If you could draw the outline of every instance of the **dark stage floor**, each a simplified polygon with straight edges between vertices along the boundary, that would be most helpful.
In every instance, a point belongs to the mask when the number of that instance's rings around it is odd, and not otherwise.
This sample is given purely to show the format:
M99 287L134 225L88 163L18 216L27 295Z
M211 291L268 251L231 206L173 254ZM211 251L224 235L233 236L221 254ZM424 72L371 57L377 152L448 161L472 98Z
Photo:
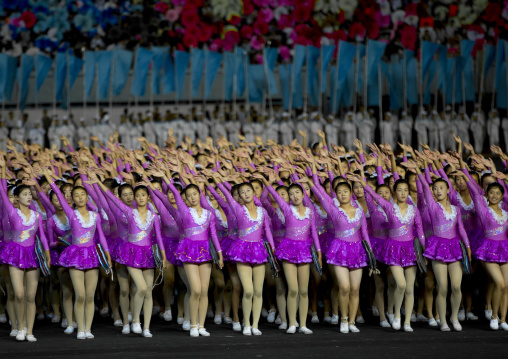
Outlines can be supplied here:
M356 359L367 358L430 358L473 358L479 356L486 358L506 358L508 347L508 332L504 331L492 332L486 320L463 323L463 331L459 333L455 332L443 333L422 323L413 323L414 333L397 332L379 327L373 318L363 325L357 325L362 332L355 334L339 334L339 327L326 324L308 324L315 334L311 335L295 334L289 335L264 321L260 327L264 335L257 337L246 337L239 333L234 333L229 325L214 325L213 321L207 322L207 328L211 333L211 337L192 338L174 322L167 323L158 318L153 320L152 327L153 338L143 338L135 334L121 335L121 328L115 328L110 320L96 316L93 328L94 340L77 340L75 334L66 336L60 326L46 321L42 323L37 321L34 332L38 340L36 343L18 342L8 336L8 326L4 324L0 326L0 358L57 358L72 357L109 358L113 357L130 358L274 358L325 358L348 357Z

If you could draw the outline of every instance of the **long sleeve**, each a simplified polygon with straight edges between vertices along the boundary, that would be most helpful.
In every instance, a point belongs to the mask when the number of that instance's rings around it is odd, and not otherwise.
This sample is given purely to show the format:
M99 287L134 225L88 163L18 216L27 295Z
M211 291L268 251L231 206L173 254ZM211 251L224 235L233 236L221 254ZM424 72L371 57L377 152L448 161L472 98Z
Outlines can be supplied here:
M425 181L424 177L420 173L419 178L425 200L425 205L429 207L430 210L435 211L437 206L436 201L435 201L431 190L429 186ZM418 199L418 203L420 202Z
M45 210L48 215L48 217L56 213L53 205L51 204L49 199L45 193L43 192L45 191L39 191L38 194L40 200Z
M415 211L414 224L415 232L423 247L425 247L425 239L422 222L420 213L418 209L416 207Z
M291 211L290 207L280 196L273 187L270 186L268 189L269 193L270 193L277 203L279 207L286 217L287 216L288 216L290 211Z
M122 212L128 214L129 216L132 215L132 208L126 205L119 199L108 189L105 193L106 196L110 203L111 203Z
M94 184L93 186L98 197L99 202L102 209L106 212L110 226L117 227L116 217L115 216L110 206L105 197L100 189L97 184Z
M177 206L178 210L183 218L190 216L190 213L188 208L185 204L180 194L177 189L176 189L172 183L170 183L169 186L170 191L173 193Z
M319 243L319 238L316 227L315 212L314 213L311 219L311 223L310 234L313 242L316 249L316 251L321 252L320 241Z
M275 247L271 230L270 221L269 217L268 216L264 216L263 222L264 232L266 238L271 247L271 248L275 248Z
M101 206L100 205L100 201L97 194L92 186L91 186L87 183L89 179L88 178L86 175L82 174L80 174L80 176L82 180L83 185L87 192L90 196L94 202L97 207Z
M460 214L460 210L458 210L457 218L458 232L463 242L467 248L470 248L470 245L467 234L464 227L462 217Z
M164 250L165 248L162 240L161 229L161 223L156 213L155 216L153 220L154 221L154 225L153 229L155 237L157 244L161 250Z
M365 215L362 214L361 224L360 231L361 236L363 240L364 240L368 243L370 248L372 248L372 246L369 238L368 231L367 221L366 220Z
M47 238L48 244L51 249L53 249L57 248L57 242L54 230L54 221L51 219L48 220L47 229Z
M378 185L381 185L385 183L384 181L383 172L382 166L377 166L376 169Z
M375 192L370 186L367 186L363 189L368 192L372 197L381 207L385 212L387 214L389 213L392 208L392 204L391 203L387 201Z
M50 186L52 189L56 194L59 200L63 210L69 220L70 221L74 216L74 211L67 202L64 196L58 187L55 183L51 183Z
M4 189L0 190L0 194L5 213L7 216L11 217L16 209L15 208L10 201L8 197L7 191L6 187L7 189L6 179L0 179L3 184Z
M235 212L239 209L240 205L239 205L231 194L224 186L222 183L218 183L218 186L219 188L225 196L229 204L231 209Z
M96 225L96 237L98 238L99 242L103 248L105 250L103 251L109 252L109 248L102 229L102 225L101 216L98 214L96 214L97 218Z
M223 210L223 211L227 213L230 209L230 207L226 201L218 194L213 186L209 185L208 188L209 192L213 195L219 205Z
M167 198L161 192L157 190L153 191L149 189L150 193L155 195L160 201L162 203L169 213L175 220L179 225L182 224L182 219L180 213L176 208L172 206Z
M220 245L220 243L217 236L215 222L217 220L214 215L212 211L210 214L211 215L209 228L210 230L210 236L213 243L217 251L221 253L222 249Z
M39 215L38 218L38 228L39 238L41 242L42 246L45 251L49 250L49 248L47 238L44 230L42 216Z

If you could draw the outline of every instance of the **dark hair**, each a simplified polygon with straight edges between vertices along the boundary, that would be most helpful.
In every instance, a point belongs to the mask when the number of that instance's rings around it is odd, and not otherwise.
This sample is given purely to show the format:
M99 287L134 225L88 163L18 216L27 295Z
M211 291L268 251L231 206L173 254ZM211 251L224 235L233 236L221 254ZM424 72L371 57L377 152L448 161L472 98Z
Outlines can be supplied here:
M185 196L190 189L194 189L200 193L199 187L198 186L193 184L189 184L184 190L183 188L182 194L185 194Z
M490 176L491 177L493 177L491 173L486 173L482 175L480 179L480 185L483 186L483 183L485 179L486 178Z
M56 195L56 192L52 190L49 191L49 198L51 203L53 201L53 197L57 196Z
M284 185L279 185L276 189L277 193L279 190L286 190L284 191L288 192L288 187Z
M397 180L394 184L394 192L396 191L399 186L405 184L409 189L409 185L407 181L403 179L401 179Z
M305 192L302 185L299 183L292 183L288 188L287 190L289 195L289 191L294 188L295 188L299 189L302 193L303 195Z
M236 184L232 186L231 190L231 194L233 194L233 192L238 191L241 184Z
M352 193L352 188L350 184L347 182L339 182L334 188L334 192L337 192L338 188L341 187L347 187Z
M388 185L384 183L379 185L376 188L376 192L379 192L377 191L383 188L385 188L388 189L391 193L391 190L389 186L390 185Z
M504 195L504 190L503 186L496 182L492 182L494 183L489 184L486 191L486 194L488 194L492 189L497 188L501 191L502 195Z
M81 179L81 175L78 173L76 173L73 177L72 175L72 179L74 183L78 180Z
M243 182L245 183L240 184L238 188L239 193L241 189L241 188L245 186L246 186L250 187L253 192L254 190L254 189L251 183L247 182Z
M173 186L180 192L182 192L182 186L178 183L173 183ZM169 189L168 191L170 191Z
M333 180L332 183L332 187L335 189L336 188L338 183L347 182L347 181L344 177L340 176L336 176Z
M138 191L143 190L145 191L148 196L149 194L149 192L147 187L143 185L140 185L135 187L133 193L134 191L134 197Z
M315 142L312 146L312 151L315 151L321 143L322 142Z
M110 178L108 178L103 181L103 184L111 190L111 191L115 189L113 188L119 187L119 186L118 182L114 179Z
M449 190L449 184L446 180L442 178L439 178L434 181L433 181L432 185L433 187L438 183L440 182L445 183L446 186Z
M409 182L411 177L415 177L418 175L415 173L410 171L406 171L405 177L404 180L408 182Z
M131 189L129 190L133 191L133 187L129 184L124 184L120 185L118 189L118 194L120 198L122 196L122 192L127 189Z
M26 185L22 184L18 186L14 189L14 196L20 197L19 196L23 190L24 191L26 189L30 190L30 187Z
M59 188L61 192L64 192L64 189L67 187L71 187L71 192L74 187L74 186L69 183L63 183Z
M72 197L77 190L81 190L85 191L85 192L88 196L88 193L86 189L84 187L80 186L76 186L72 189L71 194Z
M263 187L263 183L258 179L254 179L249 182L252 186L254 183L258 183L262 189Z
M39 186L41 186L46 183L48 183L47 179L45 178L47 177L42 176L44 177L41 177L38 181Z

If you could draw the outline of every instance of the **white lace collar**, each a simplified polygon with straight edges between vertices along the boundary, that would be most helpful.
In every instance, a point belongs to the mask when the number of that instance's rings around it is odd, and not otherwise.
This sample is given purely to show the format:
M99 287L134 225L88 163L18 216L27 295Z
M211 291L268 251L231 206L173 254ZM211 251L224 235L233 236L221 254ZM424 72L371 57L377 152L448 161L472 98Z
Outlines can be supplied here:
M379 205L377 205L378 211L383 214L384 218L385 218L385 222L388 222L388 219L386 214L383 208Z
M55 223L55 224L60 230L65 232L69 230L70 228L70 224L67 218L67 223L64 225L61 221L59 217L55 214L52 217Z
M327 213L323 210L322 210L320 206L313 202L315 208L317 213L318 213L318 214L322 219L326 219L327 217Z
M138 210L139 209L133 209L133 215L134 221L135 221L138 228L144 231L146 231L150 226L154 217L153 211L149 210L147 212L145 222L142 221L140 214Z
M18 214L22 220L22 224L25 226L31 226L35 223L36 217L36 212L32 210L30 210L30 216L28 220L19 208L18 208L16 209Z
M501 208L502 214L500 217L493 208L489 207L488 208L488 209L494 220L500 225L501 225L505 224L508 219L508 215L507 212L500 207L499 206L500 210Z
M457 215L457 211L456 207L450 204L451 208L451 212L447 212L445 208L441 203L437 202L437 203L441 208L444 216L447 221L451 220L453 221Z
M469 205L466 205L461 195L457 191L457 199L460 205L464 210L469 211L473 209L474 207L474 203L471 199L471 201Z
M261 222L263 218L263 211L262 207L257 206L257 215L256 219L252 218L246 206L244 204L243 208L247 218L249 221L257 223Z
M367 212L364 211L366 218L370 218L370 212L369 212L367 207ZM356 205L357 203L358 208L363 209L362 205L361 205L357 199L355 201Z
M90 221L86 222L80 212L76 209L77 210L74 210L76 216L82 228L89 228L95 225L96 221L95 213L91 211L88 211L89 215L89 220Z
M401 223L406 224L410 223L412 220L415 213L414 206L412 205L408 205L406 212L404 216L402 216L400 208L398 204L394 202L393 206L396 217L398 218Z
M299 213L296 207L292 205L290 206L293 216L294 214L294 217L301 221L306 219L310 218L310 214L311 212L309 207L305 207L305 212L303 216L299 214Z
M205 197L207 202L211 208L215 209L215 208L212 203L209 197L210 196L207 196Z
M42 217L45 221L47 218L47 213L42 210L37 201L36 202L35 200L31 202L34 204L35 209Z
M107 214L103 208L99 209L101 210L101 215L102 219L106 220L107 221L109 219Z
M228 228L228 224L226 219L226 221L224 221L221 213L219 209L217 208L218 209L214 209L215 215L217 219L218 220L219 220L222 227L224 228ZM208 197L207 198L208 200Z
M276 211L275 210L277 216L282 223L283 224L285 224L285 218L280 208L277 208Z
M333 199L334 205L338 208L340 208L340 203L336 197L334 198Z
M355 208L355 214L354 218L350 218L343 208L337 208L344 214L349 224L354 223L360 220L361 218L362 212L363 212L361 208Z
M202 211L201 216L199 216L196 209L194 208L189 208L190 213L196 225L200 225L204 224L207 220L208 216L208 210L202 208Z

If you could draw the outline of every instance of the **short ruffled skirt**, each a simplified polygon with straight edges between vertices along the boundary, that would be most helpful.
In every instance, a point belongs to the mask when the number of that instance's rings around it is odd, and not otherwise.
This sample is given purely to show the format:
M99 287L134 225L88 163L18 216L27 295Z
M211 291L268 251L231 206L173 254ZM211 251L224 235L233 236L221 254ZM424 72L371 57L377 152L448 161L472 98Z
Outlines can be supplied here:
M378 261L385 264L389 266L395 266L406 267L413 266L417 264L416 254L415 253L413 240L407 241L398 241L390 239L385 239L378 247L378 253L374 255Z
M228 254L229 250L234 242L238 240L237 239L233 239L228 236L225 236L220 242L221 248L223 255L223 260L226 261L230 261Z
M347 267L351 269L361 268L367 266L368 262L368 257L361 241L350 242L335 238L329 243L327 254L326 255L326 260L328 264L344 267Z
M24 269L39 268L39 263L37 257L35 253L35 245L27 246L22 246L15 242L10 242L4 244L0 253L0 262L18 268Z
M448 239L435 236L430 236L432 237L427 238L425 244L426 244L425 251L423 255L428 258L435 261L440 261L445 263L449 263L458 261L462 260L462 252L459 241L461 241L459 237Z
M57 249L50 249L50 253L51 263L52 267L54 265L58 265L59 261L59 256L60 258L61 251Z
M508 262L508 239L502 240L495 240L484 238L478 238L478 245L474 253L474 255L476 258L485 262L504 263Z
M116 249L116 261L121 264L131 267L136 268L155 268L155 263L151 246L141 246L125 241L119 245Z
M322 253L327 253L329 247L329 243L333 240L333 237L327 232L325 232L318 236L319 242L320 240L320 245Z
M250 242L239 239L233 242L229 249L227 253L227 257L229 261L236 262L247 263L252 265L265 263L268 262L268 254L264 246L263 241L254 242Z
M470 231L466 231L470 245L471 251L474 254L478 248L482 233L482 229L474 229Z
M369 238L371 245L372 252L373 252L375 257L378 258L378 253L379 249L383 244L385 240L385 239L380 238L371 236Z
M94 268L98 268L100 265L95 247L95 245L84 247L73 245L72 244L64 249L61 253L59 257L58 265L69 268L74 268L80 270L85 270Z
M183 263L201 263L208 262L212 260L211 256L209 252L209 240L203 240L195 241L185 238L178 244L175 253L175 258Z
M312 242L309 240L296 240L284 238L276 249L276 255L278 259L287 261L291 263L297 264L302 263L312 263L312 257L311 250Z
M179 239L177 238L169 238L163 237L162 239L167 260L170 263L177 266L183 266L182 262L177 259L175 253L177 249L179 243Z

